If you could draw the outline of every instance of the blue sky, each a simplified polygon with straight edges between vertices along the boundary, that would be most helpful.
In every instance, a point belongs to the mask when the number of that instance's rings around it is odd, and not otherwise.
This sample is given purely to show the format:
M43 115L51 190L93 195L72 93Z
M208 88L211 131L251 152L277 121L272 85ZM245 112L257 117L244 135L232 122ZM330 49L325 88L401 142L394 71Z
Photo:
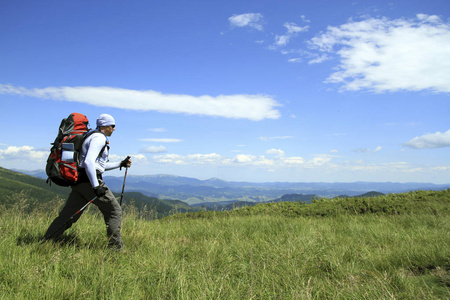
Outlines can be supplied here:
M115 117L117 126L111 140L111 160L117 160L131 154L134 163L129 173L136 175L169 174L206 179L213 177L237 181L276 181L331 182L376 181L450 183L450 178L450 97L450 4L447 0L369 1L292 1L284 0L234 1L19 1L3 1L0 5L0 123L2 130L0 141L0 167L33 170L43 168L61 119L73 112L86 113L93 128L98 114L109 113ZM110 175L121 175L116 170Z

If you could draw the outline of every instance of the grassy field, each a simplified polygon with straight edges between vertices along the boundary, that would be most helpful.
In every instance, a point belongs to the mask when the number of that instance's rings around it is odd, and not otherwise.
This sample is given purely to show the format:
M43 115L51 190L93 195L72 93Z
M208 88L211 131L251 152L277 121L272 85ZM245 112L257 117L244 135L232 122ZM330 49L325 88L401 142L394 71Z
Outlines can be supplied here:
M126 209L122 232L127 251L114 252L105 248L106 244L104 222L94 206L67 233L63 243L39 243L45 230L57 213L57 206L38 207L30 213L25 213L22 206L25 201L18 194L15 207L0 210L0 299L450 299L450 220L449 216L450 190L438 192L417 192L373 198L323 200L312 204L288 203L269 204L227 212L217 212L182 214L159 220L146 220L132 209Z

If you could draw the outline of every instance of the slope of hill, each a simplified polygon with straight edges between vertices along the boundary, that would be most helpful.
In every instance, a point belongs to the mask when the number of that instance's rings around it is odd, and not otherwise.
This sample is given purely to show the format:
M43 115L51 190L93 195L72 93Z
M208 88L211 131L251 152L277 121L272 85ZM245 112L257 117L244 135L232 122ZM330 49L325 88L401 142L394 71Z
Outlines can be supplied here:
M58 197L61 198L66 198L70 192L69 188L57 186L58 185L48 185L45 180L13 171L0 167L0 192L2 196L0 199L0 204L11 204L12 199L9 198L15 194L24 193L28 196L33 198L42 203L48 202Z
M304 203L312 203L313 199L319 199L323 197L316 195L291 194L286 194L279 198L275 199L269 202L298 202L300 201Z
M138 192L125 192L124 195L123 205L130 205L138 209L139 213L143 216L151 219L164 217L175 213L196 212L201 210L201 208L192 207L185 203L181 201L173 200L164 200L153 197L150 197ZM121 194L115 193L118 198Z

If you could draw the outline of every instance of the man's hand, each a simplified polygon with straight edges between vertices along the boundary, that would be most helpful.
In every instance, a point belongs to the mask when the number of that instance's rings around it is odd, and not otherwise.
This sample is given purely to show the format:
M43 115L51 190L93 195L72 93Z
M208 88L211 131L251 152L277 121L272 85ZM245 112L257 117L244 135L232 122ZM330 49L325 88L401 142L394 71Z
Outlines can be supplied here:
M121 171L122 167L128 168L131 167L131 162L132 164L131 158L132 157L128 156L122 161L121 161L120 165L120 169Z
M99 198L105 195L108 189L107 187L103 185L99 185L99 186L93 188L94 192L98 198Z

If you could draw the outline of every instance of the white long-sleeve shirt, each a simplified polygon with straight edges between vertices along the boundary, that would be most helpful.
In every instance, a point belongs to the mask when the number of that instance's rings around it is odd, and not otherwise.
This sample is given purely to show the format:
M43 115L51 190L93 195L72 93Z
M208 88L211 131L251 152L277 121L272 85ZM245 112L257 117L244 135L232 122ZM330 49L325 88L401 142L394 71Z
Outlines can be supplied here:
M93 188L97 187L99 184L96 174L97 170L102 174L106 171L118 168L120 167L120 162L112 163L108 162L109 150L109 146L105 146L107 142L107 137L103 133L99 132L95 132L86 138L86 139L83 143L80 155L80 167L85 169L90 182Z

